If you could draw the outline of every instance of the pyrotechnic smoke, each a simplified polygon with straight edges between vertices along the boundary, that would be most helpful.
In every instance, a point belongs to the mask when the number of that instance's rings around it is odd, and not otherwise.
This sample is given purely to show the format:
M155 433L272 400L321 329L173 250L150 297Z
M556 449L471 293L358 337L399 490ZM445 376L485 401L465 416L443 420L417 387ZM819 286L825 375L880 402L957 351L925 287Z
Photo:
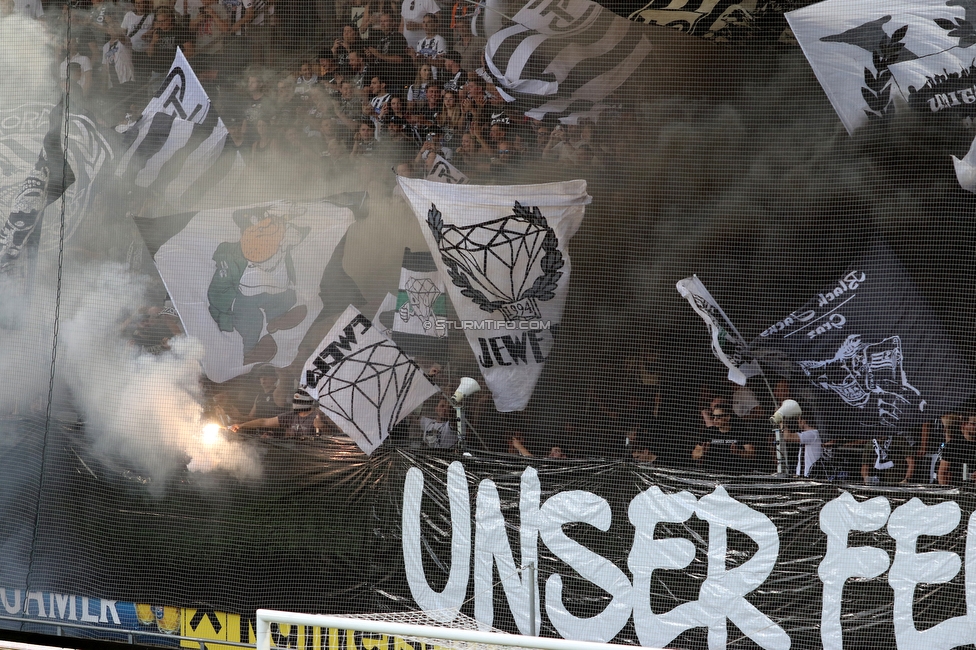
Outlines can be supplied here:
M105 264L99 268L93 282L85 282L84 296L73 313L62 319L59 371L86 423L86 434L92 439L95 452L109 457L117 455L159 480L195 461L191 467L203 470L224 469L242 477L257 477L261 471L256 457L244 446L220 440L207 445L203 439L203 398L200 387L202 348L196 340L185 337L174 338L169 351L156 355L140 352L120 337L120 324L134 305L144 304L148 278L136 276L119 264Z
M262 471L253 451L219 437L204 443L203 396L200 388L202 351L198 342L183 336L172 339L170 350L154 356L128 344L120 331L122 322L141 307L150 304L151 278L132 272L125 264L92 261L106 258L107 250L78 251L77 242L68 241L65 258L58 259L57 246L42 247L28 303L0 299L0 316L8 324L15 315L23 327L0 330L0 411L24 411L35 396L45 400L52 385L55 417L79 417L86 423L85 434L93 452L109 461L122 462L163 486L166 478L189 464L197 471L225 470L239 477L258 477ZM19 184L36 157L47 126L45 119L27 128L16 109L26 105L39 106L57 101L55 84L48 73L51 66L51 37L40 22L14 15L0 19L0 73L5 81L0 95L0 109L12 111L0 126L0 154L15 159L0 182L5 190L0 197L0 212L5 220ZM86 215L87 227L86 240L106 247L118 240L119 229L115 219ZM45 237L57 241L59 202L45 212ZM54 321L56 304L59 308L59 337L56 351ZM27 312L13 315L11 305ZM58 263L62 268L58 285Z

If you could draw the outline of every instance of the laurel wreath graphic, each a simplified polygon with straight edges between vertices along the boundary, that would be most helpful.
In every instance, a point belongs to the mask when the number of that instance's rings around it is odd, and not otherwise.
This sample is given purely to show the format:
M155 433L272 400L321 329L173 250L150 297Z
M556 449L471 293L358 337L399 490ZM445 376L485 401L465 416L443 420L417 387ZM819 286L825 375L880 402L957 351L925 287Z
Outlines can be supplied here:
M959 46L964 48L976 44L976 29L972 23L965 18L956 17L954 22L944 18L935 18L934 21L938 26L948 32L947 36L959 39Z
M540 263L542 274L536 278L531 287L518 296L516 300L534 299L538 301L547 301L553 299L565 262L563 255L558 248L558 238L537 206L528 208L515 201L513 216L547 230L542 242L542 248L545 253ZM441 250L441 258L453 283L461 290L461 294L469 298L482 310L490 313L498 310L509 301L500 300L492 301L481 291L473 285L458 263L448 257ZM442 214L433 203L428 213L427 223L440 249L444 238L444 224Z
M888 66L896 63L905 45L902 41L907 33L909 25L905 25L895 30L890 36L883 37L877 48L872 55L872 61L875 71L864 68L864 80L865 86L861 88L862 97L869 107L864 111L870 120L885 119L891 100L890 93L892 76Z

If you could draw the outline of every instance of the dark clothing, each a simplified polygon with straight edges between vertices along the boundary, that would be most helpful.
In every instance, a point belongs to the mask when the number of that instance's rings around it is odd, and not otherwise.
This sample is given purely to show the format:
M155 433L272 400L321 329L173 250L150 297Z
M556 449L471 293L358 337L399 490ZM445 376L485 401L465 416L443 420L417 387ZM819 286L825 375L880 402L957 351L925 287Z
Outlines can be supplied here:
M281 407L275 404L274 397L274 391L267 393L261 393L255 397L253 405L253 415L250 417L263 419L274 417L281 412Z
M193 40L188 31L181 26L175 25L169 30L158 30L158 36L153 50L153 54L150 58L150 65L153 73L166 74L172 65L176 55L177 48L182 48L185 43Z
M941 452L941 459L950 463L969 464L972 470L976 470L976 441L970 441L963 438L957 438L946 443Z
M290 411L277 415L279 426L284 429L283 437L292 438L314 436L319 433L315 426L316 412L302 418L296 411Z
M751 459L742 458L732 452L733 445L740 450L746 445L752 445L758 455L760 446L754 438L752 428L745 425L740 421L733 418L729 432L723 432L716 427L704 428L699 444L708 445L701 462L701 468L709 473L737 475L753 473L755 469L755 458Z
M372 32L365 44L365 48L373 47L381 54L385 56L401 56L404 61L400 64L378 60L369 60L369 68L386 83L389 88L402 87L408 84L413 71L407 51L408 47L407 41L399 31L393 30L390 34L385 34L377 30Z
M968 465L968 470L970 473L976 471L976 441L970 441L961 437L945 443L940 453L940 459L950 464L949 472L950 482L957 483L962 476L962 471L963 465Z

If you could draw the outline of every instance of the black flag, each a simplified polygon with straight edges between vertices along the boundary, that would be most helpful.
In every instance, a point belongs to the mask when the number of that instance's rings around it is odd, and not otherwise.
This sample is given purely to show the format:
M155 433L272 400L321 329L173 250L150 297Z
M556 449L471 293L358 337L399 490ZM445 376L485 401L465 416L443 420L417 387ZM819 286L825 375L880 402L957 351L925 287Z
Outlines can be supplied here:
M952 411L974 393L973 375L926 302L918 292L905 268L886 244L878 242L844 274L801 307L768 327L752 345L756 348L779 349L786 353L821 396L821 421L829 436L867 438L894 433L904 434L917 425Z

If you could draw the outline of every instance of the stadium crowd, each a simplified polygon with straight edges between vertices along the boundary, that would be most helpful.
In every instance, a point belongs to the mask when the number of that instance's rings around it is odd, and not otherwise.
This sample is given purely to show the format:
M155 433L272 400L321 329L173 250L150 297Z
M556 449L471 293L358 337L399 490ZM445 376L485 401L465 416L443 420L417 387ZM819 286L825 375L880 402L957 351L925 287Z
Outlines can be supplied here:
M298 162L306 181L352 172L367 182L378 179L392 191L392 167L400 176L423 177L432 174L438 160L448 163L440 168L458 179L460 174L477 183L508 183L532 169L586 169L592 176L634 157L627 135L633 109L623 105L603 112L598 120L531 119L511 108L510 99L486 70L484 59L485 38L472 34L473 4L461 1L440 6L432 0L406 0L400 5L370 0L338 2L321 25L302 26L300 37L279 27L273 0L135 0L134 4L107 0L76 0L58 7L46 6L41 16L55 35L59 77L77 91L74 104L87 106L99 121L122 132L136 121L140 111L168 71L180 47L231 133L234 145L250 163ZM5 0L1 12L36 12L37 0Z
M461 441L454 408L446 396L452 393L461 371L477 377L477 369L461 356L446 364L418 358L425 373L443 391L397 425L387 444L424 448L481 451L551 459L628 460L668 468L697 470L714 475L767 475L777 473L813 479L883 485L939 483L945 485L967 483L976 477L976 411L950 414L909 431L865 439L818 429L817 411L784 421L779 433L782 458L777 460L777 434L769 419L773 403L795 398L808 406L816 401L806 380L779 379L768 397L732 383L701 386L695 403L666 406L663 373L653 353L628 357L623 373L594 379L576 404L555 422L531 412L501 413L496 410L489 390L480 390L465 402L464 414L467 434ZM262 437L313 441L323 436L344 435L325 417L301 419L299 414L312 415L313 401L299 389L290 369L261 364L236 380L221 385L205 381L211 414L238 431L254 430ZM130 344L152 353L164 349L180 326L171 307L146 308L123 325Z
M168 71L179 47L183 51L227 126L234 147L258 172L291 163L300 182L310 183L347 174L393 194L395 173L405 177L451 176L450 181L504 184L560 174L560 170L598 179L607 170L635 163L639 154L631 137L637 122L634 105L621 101L594 120L531 119L511 108L510 99L485 70L485 39L472 32L472 3L439 4L431 0L336 0L326 8L320 25L307 25L296 38L279 22L274 0L135 0L135 4L98 0L43 6L40 0L0 0L0 16L18 12L46 22L59 48L56 71L101 123L124 133ZM574 409L557 421L495 411L489 391L477 393L466 407L470 435L460 442L453 409L445 397L435 397L393 431L391 443L432 448L466 448L548 458L612 458L722 474L771 474L777 470L776 439L768 420L771 410L747 388L702 386L696 404L666 405L653 355L635 355L612 381L594 380ZM976 467L976 414L949 414L910 433L858 441L818 431L814 416L788 422L782 432L786 471L813 478L885 483L952 483ZM340 433L326 418L292 418L289 411L308 412L309 403L286 372L262 364L237 381L207 385L211 411L237 430L257 429L270 436L298 438ZM122 327L131 344L153 353L167 349L169 338L181 332L173 309L159 307L140 311ZM459 374L429 362L423 368L449 394ZM792 396L803 400L804 388L783 379L773 390L777 402ZM681 412L681 429L696 431L693 436L674 435L676 410Z

